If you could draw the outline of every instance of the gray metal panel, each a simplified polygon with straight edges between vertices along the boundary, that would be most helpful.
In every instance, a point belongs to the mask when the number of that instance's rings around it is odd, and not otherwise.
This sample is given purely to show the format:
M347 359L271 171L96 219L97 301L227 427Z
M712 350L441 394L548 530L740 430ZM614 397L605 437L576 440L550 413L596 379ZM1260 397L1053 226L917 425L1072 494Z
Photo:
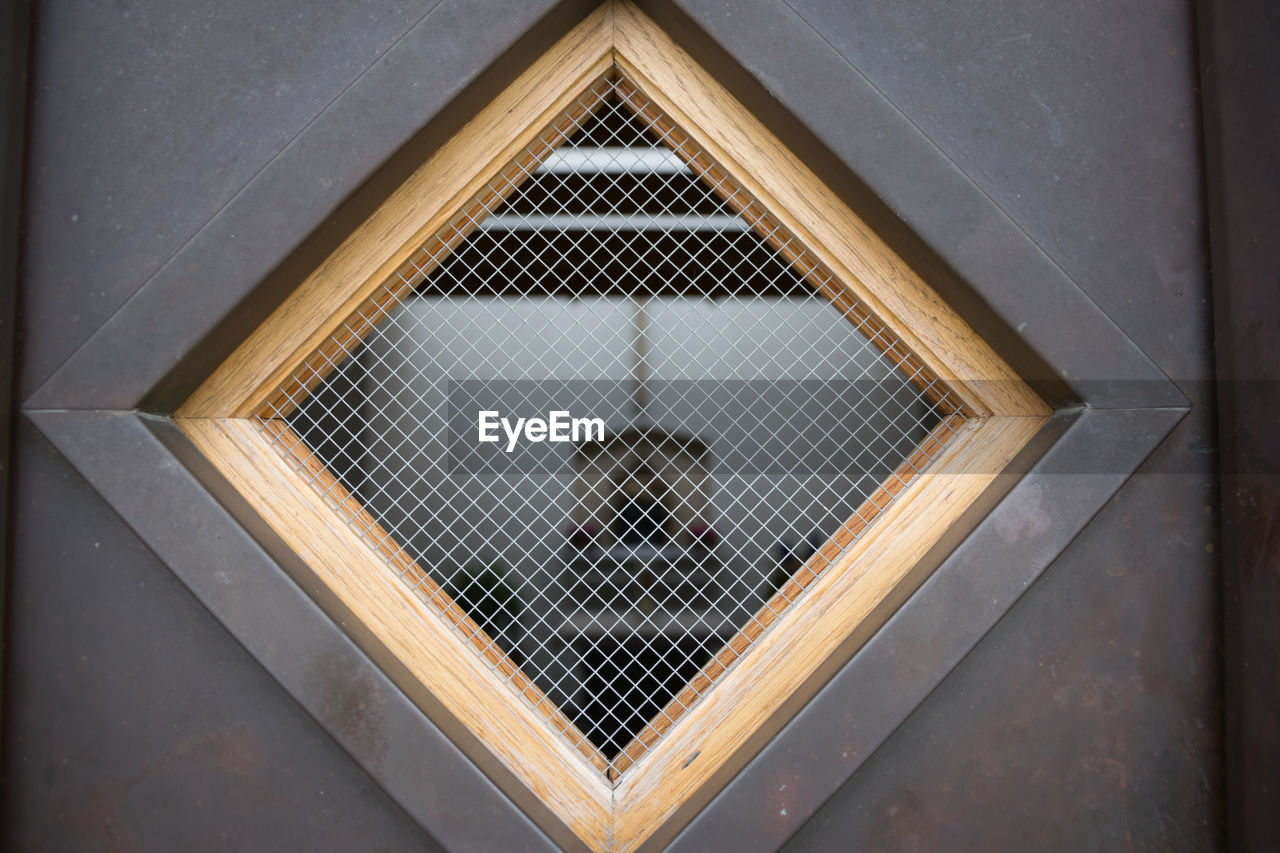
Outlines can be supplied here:
M404 177L524 66L595 4L580 0L543 0L513 5L497 0L443 0L329 100L320 112L221 206L202 214L198 229L152 272L112 257L95 263L110 270L119 265L135 291L27 402L34 408L132 409L179 365L160 401L147 404L170 412L358 221L361 214ZM92 259L82 259L66 281L45 278L44 248L36 244L32 290L40 294L28 308L27 326L41 330L34 339L80 340L81 301L98 299L75 290ZM55 241L46 254L79 256L74 230L51 226L32 231L42 240ZM187 197L166 186L168 203L205 210L206 199L197 190ZM167 120L181 127L186 111L202 112L204 105L196 101L173 106ZM86 193L83 183L68 179L56 188L76 200ZM151 198L141 216L164 222L169 214ZM43 162L62 164L74 155L54 149ZM221 157L236 157L216 140L205 140ZM35 202L29 215L54 217ZM308 6L300 15L308 20L317 13ZM59 121L36 110L37 120ZM237 130L251 137L261 130ZM340 212L334 209L355 192ZM263 13L241 12L246 19Z
M814 32L861 72L1007 216L1161 371L1178 380L1204 379L1208 369L1206 247L1197 116L1195 45L1191 0L1168 0L1140 13L1105 5L1083 8L1050 0L1009 3L991 0L943 5L920 0L865 0L854 9L832 0L788 0ZM1072 379L1125 379L1098 340L1084 335L1094 319L1088 315L1021 317L1015 311L1005 315L1009 323L1036 322L1051 363L1070 368ZM963 252L983 290L1001 302L1054 289L1056 284L1038 276L1017 275L1003 266L1004 248L979 242ZM964 244L974 240L965 212L936 195L927 207L954 229L940 242ZM1153 398L1132 405L1158 405Z
M1144 563L1121 577L1109 527L1126 513L1118 508L1089 527L1089 542L1073 550L1071 567L1048 575L967 661L785 848L820 851L845 842L876 849L910 840L955 849L1106 849L1126 843L1151 849L1212 850L1222 845L1221 791L1214 637L1217 633L1212 614L1193 613L1189 624L1180 623L1183 590L1198 582L1212 601L1213 580L1183 564L1164 574ZM1164 489L1151 481L1124 492L1123 500L1151 500ZM1091 633L1082 639L1061 611L1074 606ZM1171 616L1149 625L1153 597ZM1200 501L1184 495L1188 511Z
M21 385L23 398L37 387L196 233L224 210L265 166L296 145L298 136L330 110L333 99L392 47L403 33L439 4L439 0L370 0L361 3L321 0L301 6L291 0L230 0L212 6L200 0L173 0L165 3L81 4L48 2L39 4L34 35L31 139L40 167L29 174L27 255L30 290L26 298L29 337ZM340 180L340 174L318 170L307 183L311 187ZM56 322L62 334L47 334L47 322Z
M0 821L0 846L7 850L285 850L344 851L370 849L433 850L438 847L298 707L27 421L15 429L15 500L6 672L4 820ZM341 671L342 656L325 659L326 642L313 649L315 690L327 691L350 728L347 737L376 744L387 732L396 699L377 693L378 679ZM209 583L218 584L218 572L237 570L235 535L219 542L219 529L181 524L171 528L228 561L209 572ZM174 493L161 487L165 469L146 464L133 475L146 480L134 500L162 500ZM139 461L126 443L111 442L106 458Z
M1217 545L1212 529L1215 489L1212 459L1204 459L1200 475L1143 473L1163 456L1180 454L1196 428L1193 414L1121 489L995 628L863 767L792 840L786 850L892 849L914 844L923 849L994 850L1071 850L1094 849L1216 850L1223 845L1221 665L1218 572L1207 547Z

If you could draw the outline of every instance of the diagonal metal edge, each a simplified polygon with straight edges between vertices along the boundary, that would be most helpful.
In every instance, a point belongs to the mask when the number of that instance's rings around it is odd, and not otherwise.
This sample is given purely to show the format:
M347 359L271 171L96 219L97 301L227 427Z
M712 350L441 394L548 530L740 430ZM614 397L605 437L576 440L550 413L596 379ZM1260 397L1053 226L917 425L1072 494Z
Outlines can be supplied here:
M1085 410L908 600L740 772L680 832L668 849L694 852L721 845L740 850L773 850L784 844L869 758L1007 613L1187 413L1188 409Z
M532 0L514 5L496 0L443 0L305 128L28 397L27 409L173 410L376 204L527 65L599 4L599 0Z
M641 7L894 247L1015 369L1057 407L1077 400L1096 408L1184 407L1190 404L1180 390L1039 245L890 100L787 5L769 0L741 0L729 16L716 0L641 0Z
M27 416L89 484L228 631L376 783L429 834L449 850L535 850L582 849L571 832L544 809L517 805L364 653L296 583L135 412L91 411L28 411ZM353 720L338 696L354 683L367 693L379 719ZM158 424L185 442L169 423ZM368 735L371 724L381 736Z

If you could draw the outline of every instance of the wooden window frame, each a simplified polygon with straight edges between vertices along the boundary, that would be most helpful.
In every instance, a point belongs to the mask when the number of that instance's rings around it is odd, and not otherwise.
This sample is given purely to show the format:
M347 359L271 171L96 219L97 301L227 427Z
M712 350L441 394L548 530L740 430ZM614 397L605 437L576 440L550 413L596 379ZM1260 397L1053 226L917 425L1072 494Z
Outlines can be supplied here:
M1051 409L885 243L655 24L627 1L610 0L559 41L383 202L211 376L177 412L174 421L339 600L451 716L463 723L511 775L593 851L633 850L713 779L771 718L786 712L788 700L834 656L868 615L894 590L1048 419ZM610 779L545 720L558 711L529 684L516 684L533 702L514 697L501 660L483 658L450 623L470 619L454 606L434 607L383 566L389 560L409 560L396 546L375 547L331 508L309 481L324 468L304 451L287 460L255 417L263 405L415 251L442 228L591 84L614 66L792 234L910 351L906 353L951 389L965 418L946 418L939 428L952 432L929 469L909 482L883 510L885 493L871 497L874 521L714 686L617 780Z

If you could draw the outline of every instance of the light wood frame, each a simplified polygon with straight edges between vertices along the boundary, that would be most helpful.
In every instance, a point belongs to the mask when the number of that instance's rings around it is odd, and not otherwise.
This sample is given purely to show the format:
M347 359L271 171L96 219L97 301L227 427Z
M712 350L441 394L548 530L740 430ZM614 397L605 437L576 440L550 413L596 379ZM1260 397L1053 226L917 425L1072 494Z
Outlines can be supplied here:
M220 366L175 415L175 422L337 597L454 718L466 725L515 779L592 850L633 850L710 783L907 575L1049 417L1050 409L892 250L660 29L629 3L611 0L571 31L409 178ZM867 528L809 587L691 710L681 716L616 781L606 778L598 760L564 736L564 723L546 724L558 712L530 683L515 683L531 702L518 700L501 654L476 655L477 627L446 599L421 595L384 566L409 559L384 536L361 536L316 490L311 481L327 472L303 447L289 460L279 452L280 435L265 430L256 416L292 376L425 244L573 103L583 90L615 66L649 100L828 269L847 293L828 293L834 302L850 296L902 343L890 357L945 382L962 416L943 420L930 467L898 489L871 498L873 512L854 516Z

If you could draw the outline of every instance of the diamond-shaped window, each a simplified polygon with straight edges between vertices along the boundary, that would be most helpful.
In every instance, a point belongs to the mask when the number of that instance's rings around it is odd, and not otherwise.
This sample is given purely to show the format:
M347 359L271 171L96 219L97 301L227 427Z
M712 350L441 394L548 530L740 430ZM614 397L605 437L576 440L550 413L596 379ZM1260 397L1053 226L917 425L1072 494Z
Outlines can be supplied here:
M741 755L743 744L821 669L1041 423L1047 409L893 253L697 66L631 6L608 5L575 30L417 172L258 330L179 412L179 423L311 567L344 609L429 692L429 705L463 724L523 787L593 849L630 849Z
M377 524L367 535L396 542L413 565L397 569L440 608L452 599L476 622L479 650L500 653L567 716L565 734L618 772L714 682L707 665L741 655L723 651L739 631L761 632L831 561L829 541L848 544L877 510L872 494L904 484L928 458L903 464L954 407L940 403L945 387L921 370L904 376L882 352L897 342L856 304L832 305L830 275L821 269L776 222L739 214L758 206L741 188L696 166L699 152L615 69L596 83L468 207L467 219L447 227L379 295L385 306L362 314L358 325L294 374L264 414L288 454L315 456ZM513 440L505 426L563 411L564 442ZM479 442L482 412L492 412L488 442ZM792 264L773 245L791 246Z

